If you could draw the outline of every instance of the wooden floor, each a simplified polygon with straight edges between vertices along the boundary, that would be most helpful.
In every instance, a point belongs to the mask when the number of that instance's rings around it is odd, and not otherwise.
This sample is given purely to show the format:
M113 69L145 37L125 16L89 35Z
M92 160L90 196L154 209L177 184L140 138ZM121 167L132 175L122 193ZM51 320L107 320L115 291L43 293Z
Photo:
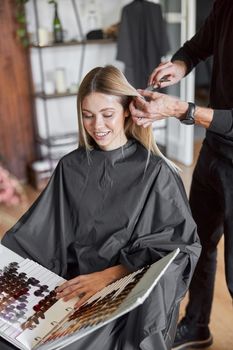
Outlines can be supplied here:
M233 350L233 308L232 301L226 287L224 274L223 245L223 238L219 244L218 253L218 266L216 279L214 301L210 326L214 339L214 344L208 349L213 350ZM22 206L10 208L4 206L0 206L0 239L3 235L5 231L11 227L26 210L39 194L30 187L26 187L28 202ZM185 167L179 164L182 169L181 176L184 182L187 194L189 191L193 169L193 166ZM181 308L181 318L184 311L187 298L183 302ZM200 148L200 144L197 144L195 148L195 160Z

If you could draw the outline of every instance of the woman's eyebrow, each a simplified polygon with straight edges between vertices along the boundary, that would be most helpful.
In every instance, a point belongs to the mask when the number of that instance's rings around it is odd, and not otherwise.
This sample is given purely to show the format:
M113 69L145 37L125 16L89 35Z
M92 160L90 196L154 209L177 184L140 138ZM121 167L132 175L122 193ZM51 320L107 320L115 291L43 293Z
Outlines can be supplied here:
M107 111L108 110L115 111L115 108L111 107L108 107L101 109L100 112ZM86 112L93 113L93 112L87 109L82 109L82 112Z
M101 111L112 110L113 111L116 109L112 107L107 107L100 110Z
M90 110L86 109L82 109L82 112L87 112L92 113Z

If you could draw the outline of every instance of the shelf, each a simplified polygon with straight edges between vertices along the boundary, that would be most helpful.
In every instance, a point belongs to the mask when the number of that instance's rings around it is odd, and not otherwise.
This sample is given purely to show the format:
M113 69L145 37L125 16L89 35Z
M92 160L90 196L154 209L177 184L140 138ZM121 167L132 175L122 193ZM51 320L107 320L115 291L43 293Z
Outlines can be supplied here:
M47 94L43 92L38 92L34 94L35 97L43 99L53 99L57 98L68 97L77 96L77 92L71 93L70 92L62 93Z
M107 44L116 42L116 40L114 39L97 39L93 40L89 40L75 41L76 40L66 42L58 43L52 43L47 45L31 44L30 47L33 48L37 48L41 49L46 48L53 48L60 47L73 46L91 44Z
M47 139L39 136L38 135L37 140L39 143L48 147L59 147L71 145L77 145L78 141L78 134L76 133L66 133L66 134L51 136Z
M92 39L88 40L84 40L83 43L86 44L105 44L114 43L117 41L114 39L98 39L92 40L94 39L90 40Z

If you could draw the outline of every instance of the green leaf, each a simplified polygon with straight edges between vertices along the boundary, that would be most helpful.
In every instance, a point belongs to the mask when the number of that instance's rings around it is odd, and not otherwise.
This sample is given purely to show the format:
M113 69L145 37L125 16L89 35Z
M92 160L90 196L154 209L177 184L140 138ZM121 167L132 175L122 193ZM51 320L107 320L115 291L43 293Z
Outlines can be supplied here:
M29 39L26 37L24 37L21 41L22 44L26 49L29 45Z
M18 28L16 32L18 37L21 38L23 38L26 34L26 29L24 28Z
M18 22L18 23L23 24L27 23L26 22L26 18L24 14L18 14L17 13L16 18Z

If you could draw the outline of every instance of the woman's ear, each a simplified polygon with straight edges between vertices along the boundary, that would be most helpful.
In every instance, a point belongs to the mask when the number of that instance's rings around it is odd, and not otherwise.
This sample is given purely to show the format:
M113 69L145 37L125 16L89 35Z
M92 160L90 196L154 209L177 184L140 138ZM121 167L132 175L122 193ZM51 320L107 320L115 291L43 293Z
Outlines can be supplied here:
M130 112L128 108L124 111L124 116L125 118L130 116Z

